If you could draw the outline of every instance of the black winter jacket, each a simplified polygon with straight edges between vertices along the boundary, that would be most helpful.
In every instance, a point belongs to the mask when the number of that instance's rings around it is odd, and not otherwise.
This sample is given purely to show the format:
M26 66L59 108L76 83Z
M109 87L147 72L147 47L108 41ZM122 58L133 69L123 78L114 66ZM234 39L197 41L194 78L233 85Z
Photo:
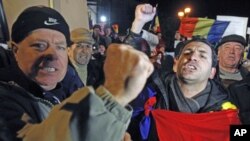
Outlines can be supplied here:
M53 90L49 91L45 91L38 85L33 81L27 78L18 67L14 58L13 54L8 50L2 50L1 57L5 63L0 69L0 117L7 125L13 133L10 133L13 135L26 124L20 120L24 114L22 113L27 113L32 120L30 123L39 123L47 117L48 111L59 101L53 101L56 100L51 97L56 96L58 100L62 101L68 97L76 90L84 86L83 84L75 71L72 67L68 67L67 73L64 79L61 83L58 83L57 87ZM16 119L11 118L16 116Z
M243 124L250 124L250 75L246 75L248 76L244 79L236 83L230 85L228 89L230 94L230 98L236 105L239 109L239 115L240 119Z

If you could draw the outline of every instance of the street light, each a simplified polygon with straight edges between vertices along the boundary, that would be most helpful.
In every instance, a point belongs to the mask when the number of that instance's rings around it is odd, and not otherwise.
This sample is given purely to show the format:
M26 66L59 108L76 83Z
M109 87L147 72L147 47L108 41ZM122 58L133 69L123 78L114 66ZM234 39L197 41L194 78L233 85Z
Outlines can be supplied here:
M184 9L184 13L190 13L191 12L191 8L188 7Z
M185 13L183 11L179 11L178 13L178 17L181 19L184 17Z
M190 12L191 12L191 8L188 7L184 9L185 18L186 17L188 17Z
M107 21L107 17L105 16L101 16L100 18L101 22L106 22Z
M191 8L188 7L183 10L185 11L180 11L178 12L178 16L181 20L183 17L189 17L189 13L191 12Z

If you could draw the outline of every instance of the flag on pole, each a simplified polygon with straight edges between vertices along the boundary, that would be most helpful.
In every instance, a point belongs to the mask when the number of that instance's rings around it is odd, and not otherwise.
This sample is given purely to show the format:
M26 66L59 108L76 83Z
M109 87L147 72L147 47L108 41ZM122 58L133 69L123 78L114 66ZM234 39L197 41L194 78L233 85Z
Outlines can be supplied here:
M224 33L230 22L231 21L220 21L212 19L202 18L191 18L187 17L182 19L181 22L179 29L180 34L184 36L189 38L193 36L197 36L198 35L208 39L208 41L214 44L215 43L217 43L221 38Z

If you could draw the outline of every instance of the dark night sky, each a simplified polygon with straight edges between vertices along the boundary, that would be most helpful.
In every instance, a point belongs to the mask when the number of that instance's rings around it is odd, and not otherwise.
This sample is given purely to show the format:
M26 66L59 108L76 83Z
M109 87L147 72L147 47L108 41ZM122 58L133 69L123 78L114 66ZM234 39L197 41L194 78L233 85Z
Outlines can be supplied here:
M161 29L162 34L163 32L163 37L166 43L166 46L169 47L169 51L173 51L174 37L175 33L179 26L178 22L179 22L177 14L178 12L188 6L192 8L192 10L189 16L194 17L206 17L216 19L216 15L228 15L233 16L250 17L250 0L148 0L149 2L153 4L158 3L158 13L160 21ZM250 25L249 23L248 21L248 25Z
M192 13L191 11L190 16L195 17L206 17L215 19L217 14L218 15L226 15L237 16L250 17L250 0L102 0L105 5L104 7L111 7L110 9L111 23L116 22L120 25L122 25L120 29L123 32L128 28L131 26L132 21L134 17L134 13L135 7L138 3L141 3L148 2L152 4L158 3L158 7L160 18L165 19L168 17L177 18L177 12L183 9L187 6L190 6L192 9ZM110 10L106 10L104 11L108 11ZM250 26L249 22L248 25Z
M250 17L250 1L248 0L158 0L158 2L161 3L159 6L165 7L166 12L169 11L169 14L172 15L176 16L176 14L179 10L180 9L187 7L185 6L189 6L193 9L190 15L190 16L199 17L204 17L215 18L217 14L218 15L224 15L241 16ZM156 2L157 0L148 0L151 2Z

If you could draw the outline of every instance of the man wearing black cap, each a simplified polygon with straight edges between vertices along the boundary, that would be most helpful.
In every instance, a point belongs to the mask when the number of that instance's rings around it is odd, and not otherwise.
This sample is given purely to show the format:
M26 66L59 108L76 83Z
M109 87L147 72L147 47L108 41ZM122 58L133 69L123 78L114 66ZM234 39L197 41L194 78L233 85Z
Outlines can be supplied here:
M90 87L86 87L78 90L73 94L65 92L64 86L61 82L64 78L67 70L68 60L67 47L71 45L69 27L62 15L53 9L42 6L33 6L25 10L19 15L12 28L12 51L15 59L13 65L1 71L0 84L0 117L7 125L8 131L12 136L12 140L21 140L32 141L36 140L45 141L64 141L73 140L104 141L121 140L125 132L127 125L130 121L131 111L123 107L138 95L146 81L147 77L152 73L153 67L146 55L139 52L126 45L112 45L108 51L107 59L104 67L106 79L104 86L100 86L96 91Z
M241 63L243 58L244 52L244 48L247 44L245 38L239 35L233 34L223 37L221 40L218 44L218 62L219 60L218 67L217 78L221 81L225 88L226 88L231 84L238 81L242 80L246 76L248 72L245 68L241 66Z

